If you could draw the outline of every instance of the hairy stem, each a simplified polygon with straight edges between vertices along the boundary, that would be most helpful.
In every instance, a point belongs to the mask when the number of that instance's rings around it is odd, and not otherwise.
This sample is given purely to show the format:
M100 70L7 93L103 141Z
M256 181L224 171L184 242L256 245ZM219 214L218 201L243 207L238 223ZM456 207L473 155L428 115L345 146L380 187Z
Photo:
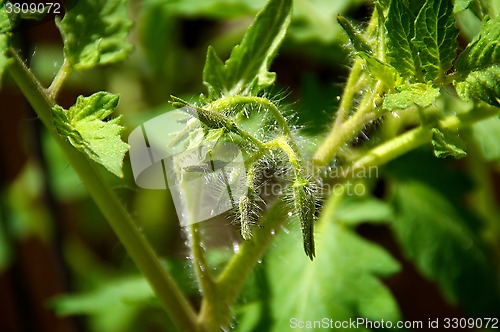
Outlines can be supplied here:
M382 82L378 81L375 86L372 92L366 94L355 114L350 118L344 122L336 122L328 135L317 150L313 157L313 161L319 166L323 166L328 164L340 150L342 146L359 133L362 128L369 122L374 120L382 115L382 112L378 113L374 111L376 106L374 100L376 100L384 88Z
M380 81L372 83L367 76L363 67L364 60L359 57L356 57L344 91L341 100L333 125L328 135L319 147L313 157L314 163L318 166L325 166L333 159L343 145L355 136L368 122L381 116L383 114L375 114L374 100L378 98L384 88L383 84ZM372 15L365 34L369 36L377 33L381 34L379 23L382 11L375 10ZM354 98L360 89L370 89L370 86L372 91L366 94L352 117L348 118L348 113L351 108ZM378 57L382 59L385 58L384 49L379 47L378 52ZM378 37L382 38L383 34Z
M286 120L275 104L266 98L250 96L231 96L219 99L209 104L208 108L220 111L223 110L233 108L236 106L247 105L245 104L252 105L263 107L269 110L275 119L281 127L287 136L291 136L291 131Z
M51 118L51 109L55 104L38 81L22 61L18 55L13 49L8 49L8 55L15 60L7 69L45 126L65 153L75 171L79 176L94 201L109 223L128 253L149 282L172 321L182 331L197 331L196 316L191 306L179 289L170 275L163 269L157 256L135 223L97 169L96 164L70 145L68 141L57 133Z
M256 230L252 239L243 243L240 247L239 252L234 255L224 269L216 282L217 301L211 302L207 299L203 299L199 320L202 327L207 331L218 331L222 328L227 328L231 315L230 308L235 302L248 276L254 267L261 258L274 238L278 234L287 218L286 204L278 200L268 211L263 218L262 224L264 227Z
M351 174L356 174L356 171L365 168L372 166L378 166L386 163L418 147L430 142L432 137L432 128L425 126L420 127L410 130L375 147L356 160L352 162L343 175L345 179ZM498 114L499 110L496 108L483 104L483 105L468 112L449 116L442 119L438 122L438 126L442 129L452 130L456 130L487 118Z

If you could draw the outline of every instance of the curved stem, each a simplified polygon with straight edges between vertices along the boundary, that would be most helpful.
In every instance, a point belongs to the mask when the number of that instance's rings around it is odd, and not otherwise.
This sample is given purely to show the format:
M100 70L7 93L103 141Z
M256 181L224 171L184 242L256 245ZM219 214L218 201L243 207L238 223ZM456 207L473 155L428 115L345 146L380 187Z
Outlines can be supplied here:
M103 178L96 165L83 154L73 148L66 139L59 135L52 122L51 115L51 109L55 104L38 81L25 65L13 49L8 49L8 55L14 59L14 63L8 67L8 70L31 105L45 126L59 145L60 145L94 201L107 220L126 250L152 287L172 321L182 331L197 331L196 316L192 307L176 285L172 277L163 269L157 256L133 220L120 202L116 195Z
M374 111L375 106L374 101L384 88L382 82L378 81L375 86L373 92L366 94L358 109L354 115L343 123L335 123L329 134L325 139L317 150L313 157L313 161L319 166L323 166L329 163L338 152L342 146L348 142L354 135L358 134L361 129L369 122L383 115L383 113L378 113Z
M282 128L284 132L287 136L291 136L291 131L286 120L275 104L266 98L249 96L231 96L219 99L207 105L209 108L214 109L219 111L241 105L247 104L265 107L270 111L275 119Z
M410 130L398 136L383 143L372 149L356 160L352 162L342 174L342 178L347 178L352 174L356 174L358 170L372 166L378 166L386 163L420 146L430 142L432 135L432 129L421 125L420 127ZM456 130L489 117L499 114L499 110L494 107L484 105L465 113L445 117L438 122L438 126L443 129Z
M62 86L64 82L71 72L71 68L69 63L65 58L64 61L62 65L58 71L55 77L50 85L47 90L48 94L51 98L55 100L59 91Z
M228 326L231 316L230 307L235 303L240 292L249 274L267 249L272 241L281 229L283 224L287 218L286 205L281 201L277 201L270 208L264 218L262 223L263 227L256 230L252 239L242 244L238 253L235 253L216 281L217 301L211 302L207 299L203 299L199 320L202 327L207 331L218 331Z
M298 154L283 136L277 138L265 143L265 149L279 149L285 152L290 163L295 172L296 173L303 169L303 162Z

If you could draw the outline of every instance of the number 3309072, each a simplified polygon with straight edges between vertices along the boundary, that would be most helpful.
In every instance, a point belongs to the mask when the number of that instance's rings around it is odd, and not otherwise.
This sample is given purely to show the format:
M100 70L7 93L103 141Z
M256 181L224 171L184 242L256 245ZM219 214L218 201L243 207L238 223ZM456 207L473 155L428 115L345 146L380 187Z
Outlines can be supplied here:
M11 2L7 2L5 5L5 9L8 14L14 13L15 14L41 14L45 13L46 14L61 14L61 3L50 3L52 2L44 3L33 3L35 2L29 3L25 2L21 3Z

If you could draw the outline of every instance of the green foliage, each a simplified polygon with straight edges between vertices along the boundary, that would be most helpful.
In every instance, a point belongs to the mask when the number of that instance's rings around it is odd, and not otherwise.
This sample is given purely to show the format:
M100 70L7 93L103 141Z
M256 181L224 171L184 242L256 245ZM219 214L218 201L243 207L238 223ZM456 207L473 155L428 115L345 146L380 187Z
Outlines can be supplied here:
M105 92L99 92L87 97L79 96L76 103L67 111L58 105L54 106L52 115L54 123L60 134L68 138L69 142L76 148L96 162L102 165L112 173L119 177L123 176L122 166L125 153L128 151L128 145L121 140L120 134L124 128L119 123L122 117L117 117L108 121L103 121L113 113L118 103L119 97L115 95Z
M443 77L450 67L452 62L456 55L458 44L457 40L458 30L455 26L455 20L452 14L453 10L453 5L452 0L434 1L436 0L427 0L420 10L415 22L415 34L411 41L417 53L425 81L431 81Z
M500 160L500 144L497 143L500 142L500 119L496 117L490 118L476 123L471 126L472 134L476 141L481 154L487 161L491 161Z
M500 107L500 68L498 64L500 61L500 46L499 42L500 36L500 18L484 20L480 34L475 38L459 56L456 66L461 76L466 78L455 82L458 95L465 100L482 100L496 107Z
M437 282L448 298L455 302L459 300L469 312L475 315L488 312L494 313L494 308L498 307L499 291L492 280L494 264L491 256L476 232L469 225L454 205L440 192L425 183L407 180L396 184L394 197L395 215L393 226L394 232L407 257L414 261L423 274Z
M0 73L6 67L55 139L52 145L43 142L44 157L49 159L50 188L64 205L84 200L84 192L71 190L82 181L145 278L98 279L96 290L58 298L51 304L58 315L89 314L94 330L119 331L134 328L148 311L159 311L160 301L172 322L162 318L164 330L192 331L230 329L231 314L238 319L233 328L238 331L289 331L292 316L300 320L319 320L328 316L337 322L357 318L396 321L408 314L398 309L398 300L381 279L398 274L401 265L383 246L400 251L428 279L437 284L450 303L470 317L494 317L499 309L498 268L494 255L500 244L497 207L493 185L484 185L500 160L500 123L498 118L500 103L500 21L495 16L500 6L483 0L378 0L369 23L357 24L341 12L365 0L293 0L278 0L269 0L246 31L240 43L230 51L246 22L235 20L263 8L265 1L209 0L164 1L150 0L140 4L138 34L142 49L117 73L110 68L108 81L90 72L91 80L123 92L121 113L129 125L139 125L154 112L163 113L172 108L163 104L169 93L180 93L171 104L182 109L188 122L176 138L179 148L195 149L233 141L242 150L246 169L245 193L232 201L233 209L228 215L238 225L243 241L231 239L230 248L218 249L223 240L213 241L201 223L189 227L189 255L180 244L177 223L168 191L162 193L128 190L119 196L110 188L129 187L132 179L122 164L129 146L121 140L121 116L110 120L120 97L105 91L82 97L68 110L57 104L59 89L70 71L87 69L124 60L132 49L126 38L132 24L127 15L127 0L81 0L56 22L63 37L65 62L47 90L22 62L10 48L10 20L0 7ZM50 219L47 210L40 205L43 176L32 171L16 185L7 205L25 225L37 218ZM339 29L343 27L354 49L353 65L341 98L329 78L343 72L335 59L349 53ZM290 37L281 51L294 60L276 65L276 72L284 71L283 85L274 86L277 75L269 70L287 33ZM375 224L367 229L392 230L399 248L374 234L363 238L366 223ZM210 39L202 75L209 94L196 99L202 84L192 84L200 74L206 39ZM483 24L480 32L457 58L458 40L471 40L479 29L463 25L472 19ZM2 246L5 237L0 228L0 266L11 260L10 246ZM356 177L356 171L390 163L374 176ZM118 177L103 182L94 161ZM201 165L182 168L183 181L200 172ZM68 162L54 146L58 144L77 172L61 174ZM291 99L306 99L299 111L283 105ZM457 165L453 158L437 159L430 153L431 146L436 157L466 157L470 158ZM149 243L168 260L165 269ZM335 120L329 133L322 135L326 120ZM150 96L149 86L161 97L162 106ZM180 253L191 258L180 263L171 259ZM200 26L203 30L197 41L188 40ZM227 193L213 187L215 201ZM212 170L226 162L210 159ZM363 188L363 194L348 193L351 188ZM137 223L129 216L128 209L141 218ZM327 65L316 63L320 52ZM230 57L224 63L215 51ZM269 194L259 189L280 188ZM198 150L206 157L213 151ZM228 224L215 218L210 223ZM314 126L301 130L310 120ZM193 286L193 269L198 284ZM298 77L301 87L292 85Z
M65 58L73 69L77 70L88 69L99 65L103 65L113 63L124 60L133 47L127 41L127 36L132 23L127 16L127 0L83 0L77 1L75 6L65 14L62 20L57 19L56 23L61 32L64 43L64 50Z
M9 37L10 33L11 25L8 14L5 10L5 5L3 1L0 7L0 88L1 86L1 81L3 73L5 69L9 63L9 60L5 53L10 44Z
M347 197L343 199L337 208L335 215L339 222L350 226L354 226L364 222L377 223L386 223L393 219L393 214L392 207L387 202L371 197L363 197L353 196L351 197Z
M261 90L270 86L275 80L275 74L268 72L271 63L284 37L291 18L291 0L281 0L279 1L270 1L266 7L259 13L240 44L234 48L229 58L224 65L212 47L208 49L206 63L203 74L203 79L209 90L210 99L222 96L244 94L256 95Z
M378 278L392 275L399 270L399 264L384 250L377 245L369 242L357 235L349 228L338 224L331 216L324 216L317 228L320 235L317 241L318 256L313 263L301 257L299 248L296 243L297 232L293 230L282 234L275 240L275 245L265 259L269 281L270 291L272 295L269 305L273 323L271 331L287 331L290 327L290 318L295 317L301 320L320 320L326 316L336 321L347 320L353 317L364 317L374 320L384 319L394 321L401 317L395 300L389 291ZM362 209L369 214L368 206L361 205L356 207ZM310 329L298 329L304 331Z
M455 0L453 12L456 13L458 13L467 9L470 5L472 1L473 0Z
M396 84L400 83L401 79L397 73L394 67L390 66L371 55L363 52L360 52L358 55L364 60L366 61L366 65L369 72L373 78L380 80L388 86L392 88Z
M384 108L390 110L406 109L415 105L424 108L428 107L436 101L440 94L439 89L429 84L416 83L409 85L401 85L396 88L396 93L388 94L384 100L383 105Z
M432 81L443 77L450 67L456 53L458 31L455 26L455 21L452 14L453 8L452 0L440 1L428 0L423 3L419 1L398 1L392 0L390 4L386 24L388 43L388 54L390 62L400 73L404 77L411 80L417 80L423 82Z
M417 17L418 12L422 5L424 0L408 1L401 1L391 0L389 7L387 17L385 24L387 32L387 54L389 62L405 79L417 79L421 78L420 65L418 54L415 46L412 40L415 34L415 27L414 23Z
M443 157L452 156L458 159L466 156L467 154L465 151L465 143L458 137L457 133L452 132L448 131L443 131L437 128L433 128L432 135L432 144L434 148L434 152L436 156L441 158Z

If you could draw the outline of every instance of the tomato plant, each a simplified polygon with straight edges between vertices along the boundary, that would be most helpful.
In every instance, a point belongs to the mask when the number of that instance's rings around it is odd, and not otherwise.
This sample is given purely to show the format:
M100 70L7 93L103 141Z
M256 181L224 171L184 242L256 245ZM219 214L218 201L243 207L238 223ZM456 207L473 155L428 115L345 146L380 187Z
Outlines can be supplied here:
M408 269L440 288L437 296L472 328L480 328L484 318L498 317L500 305L500 234L497 184L500 155L500 6L485 0L408 0L348 1L270 0L266 2L169 1L81 0L66 4L66 12L53 20L62 37L62 52L54 76L26 63L18 50L25 23L55 13L15 13L13 3L3 1L0 10L0 73L11 89L19 89L44 127L42 155L52 171L57 162L70 162L72 180L56 181L57 174L33 175L46 180L49 195L80 182L99 210L90 215L104 217L142 276L116 278L85 293L55 297L49 304L60 315L87 314L95 330L107 330L148 329L137 316L152 307L162 329L183 331L254 330L280 331L346 327L343 322L360 322L348 327L363 331L378 327L370 322L386 321L385 328L417 328L398 323L418 317L426 327L434 317L412 316L411 297L403 299L394 280ZM135 127L143 130L163 113L186 118L172 140L174 148L191 149L207 163L179 167L182 157L172 157L175 175L169 173L167 162L159 161L161 177L166 177L178 216L168 195L137 187L132 140L122 140ZM188 222L179 233L175 224L207 203L180 193L190 177L202 178L215 194L229 193L230 210L205 222ZM251 15L255 18L247 28L219 25L205 53L206 39L196 52L182 45L176 18L183 17L195 27L189 16L224 22ZM305 77L300 89L279 77L301 73L300 62L320 62L331 71L350 66L341 88L321 83L319 69ZM207 174L230 161L213 159L219 147L231 144L242 154L243 181L233 188L235 170L209 180ZM160 248L174 238L156 235L152 219L187 242L166 253ZM14 184L7 194L8 223L19 217L16 201L30 203L14 194ZM96 92L67 101L63 92L79 85ZM69 268L77 276L85 271L69 243L61 251L76 260ZM165 125L148 138L148 148L172 134ZM359 5L370 18L356 21L349 9ZM279 65L280 57L298 59L293 65ZM119 308L123 320L104 319ZM174 191L171 176L178 176L180 192ZM124 199L115 188L133 188ZM225 231L210 232L211 223L224 226ZM185 28L191 39L205 34ZM129 19L129 5L140 9ZM177 257L188 248L187 259Z

